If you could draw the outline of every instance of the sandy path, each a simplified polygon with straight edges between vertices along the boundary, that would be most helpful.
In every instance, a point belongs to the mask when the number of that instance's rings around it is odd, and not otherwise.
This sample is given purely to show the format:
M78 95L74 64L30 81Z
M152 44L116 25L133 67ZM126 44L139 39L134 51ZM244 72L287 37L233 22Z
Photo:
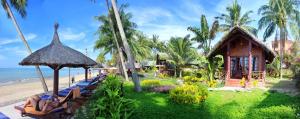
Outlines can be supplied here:
M16 102L21 101L32 95L37 94L43 93L43 89L40 81L39 80L37 81L29 82L13 84L10 85L0 86L0 107L8 105ZM60 77L59 82L59 89L65 88L68 87L69 77ZM51 80L47 79L46 81L49 91L52 91L53 87L53 80ZM75 80L76 82L80 80L84 79L84 74L80 74L75 76ZM94 76L97 74L91 74Z

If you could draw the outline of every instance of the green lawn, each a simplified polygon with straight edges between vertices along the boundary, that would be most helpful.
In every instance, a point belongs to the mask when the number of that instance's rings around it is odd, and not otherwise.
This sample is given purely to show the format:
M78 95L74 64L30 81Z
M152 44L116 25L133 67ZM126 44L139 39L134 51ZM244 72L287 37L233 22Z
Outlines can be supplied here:
M300 97L291 97L284 94L278 93L273 93L265 92L260 90L256 90L249 92L243 92L221 91L210 91L208 99L202 104L198 105L192 105L176 104L169 100L168 94L155 93L151 92L145 92L137 93L131 90L133 89L132 84L125 84L125 89L126 93L125 96L129 98L136 99L138 102L138 108L133 116L134 119L175 119L197 119L201 118L208 119L238 119L242 118L249 119L269 118L272 119L291 118L295 118L300 106ZM174 79L173 81L164 81L163 84L167 84L174 83Z

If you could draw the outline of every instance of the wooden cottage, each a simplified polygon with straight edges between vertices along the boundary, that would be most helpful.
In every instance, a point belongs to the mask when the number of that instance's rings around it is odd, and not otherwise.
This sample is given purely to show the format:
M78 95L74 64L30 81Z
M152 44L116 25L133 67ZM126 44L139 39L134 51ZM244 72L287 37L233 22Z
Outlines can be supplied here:
M247 80L245 82L246 87L252 85L254 80L258 80L260 84L264 84L266 72L266 64L271 63L275 57L275 53L252 34L237 26L231 29L215 46L207 56L211 58L219 54L224 57L224 66L225 82L225 86L241 86L240 82L243 77Z

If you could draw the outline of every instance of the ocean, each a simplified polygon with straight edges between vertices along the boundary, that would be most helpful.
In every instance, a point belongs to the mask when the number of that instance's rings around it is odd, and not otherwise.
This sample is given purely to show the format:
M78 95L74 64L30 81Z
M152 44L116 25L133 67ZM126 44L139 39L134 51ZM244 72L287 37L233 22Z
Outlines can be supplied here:
M39 80L39 77L36 72L36 70L33 66L33 68L0 68L0 86L14 83L19 82L23 82L30 81ZM43 74L45 78L52 79L53 79L53 70L50 68L42 67L44 68L41 68ZM83 68L70 68L70 75L71 77L75 75L82 74L85 72ZM64 68L59 71L59 76L62 77L69 76L69 68Z

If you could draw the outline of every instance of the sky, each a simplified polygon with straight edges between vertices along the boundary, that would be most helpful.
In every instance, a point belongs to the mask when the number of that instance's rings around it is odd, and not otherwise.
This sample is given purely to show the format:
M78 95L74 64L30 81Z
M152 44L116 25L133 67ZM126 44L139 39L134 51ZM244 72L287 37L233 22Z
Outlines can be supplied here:
M28 0L27 10L27 14L26 18L22 18L13 10L14 13L22 31L32 50L35 51L49 44L53 37L54 27L54 23L59 23L58 35L63 44L75 49L85 54L87 48L88 56L95 60L100 51L93 49L94 43L99 37L96 32L101 23L95 20L95 16L106 15L107 12L105 0L96 0L96 2L91 2L91 0ZM192 32L187 31L187 27L192 26L200 27L200 17L203 13L207 18L210 25L213 22L214 18L224 12L226 7L232 3L232 0L118 0L118 4L126 3L130 5L126 10L132 14L134 18L130 19L138 25L138 29L150 37L154 34L159 36L160 40L167 41L170 37L175 36L182 37ZM0 7L0 34L0 67L22 67L17 64L28 55L24 45L19 37L11 20L6 17L7 16L2 7ZM257 28L257 22L260 17L257 13L257 9L262 5L267 3L267 0L238 0L238 1L242 7L242 13L245 13L246 11L253 10L251 17L254 21L251 25ZM223 36L220 32L212 43L215 44ZM258 38L262 39L263 31L259 31ZM268 41L274 37L273 35Z

